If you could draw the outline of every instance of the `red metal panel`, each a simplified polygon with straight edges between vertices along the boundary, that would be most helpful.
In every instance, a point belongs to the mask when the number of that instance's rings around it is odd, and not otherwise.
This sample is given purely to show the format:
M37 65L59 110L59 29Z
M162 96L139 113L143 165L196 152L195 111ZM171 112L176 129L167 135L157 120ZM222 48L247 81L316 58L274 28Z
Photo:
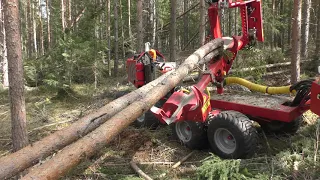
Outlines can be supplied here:
M134 60L131 58L129 58L126 62L127 71L128 77L128 81L132 83L134 86L138 88L144 85L145 85L144 70L144 65L136 60Z
M311 90L311 111L320 116L320 84L317 84L320 82L313 82Z
M256 34L257 40L263 42L264 40L263 26L262 19L261 2L252 2L251 5L252 10L253 10L248 19L248 28L251 29L256 29Z
M227 110L234 110L253 117L257 117L268 120L273 121L271 120L276 120L286 122L290 122L297 118L298 117L306 111L305 109L298 107L290 107L282 105L277 106L279 107L274 107L274 109L265 108L248 105L218 100L211 100L211 102L212 108L216 109Z
M208 11L209 20L211 28L211 32L214 39L217 38L221 38L222 36L221 28L220 25L220 21L219 19L217 3L212 4L209 8Z

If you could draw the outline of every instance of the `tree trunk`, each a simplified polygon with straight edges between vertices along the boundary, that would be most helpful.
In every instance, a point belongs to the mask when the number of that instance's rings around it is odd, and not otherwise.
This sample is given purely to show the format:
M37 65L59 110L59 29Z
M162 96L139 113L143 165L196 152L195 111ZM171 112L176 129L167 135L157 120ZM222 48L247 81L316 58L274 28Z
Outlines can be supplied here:
M61 20L62 28L62 32L65 33L66 24L65 23L65 1L67 0L61 0Z
M114 68L114 76L116 77L118 74L118 63L119 61L118 56L119 48L118 31L118 0L114 0L114 20L115 26L114 30L115 36L115 41L114 45L115 51Z
M189 21L188 16L189 18L188 14L185 14L183 18L184 31L182 32L184 32L183 35L183 46L187 46L186 45L188 41L189 35ZM184 0L184 12L188 10L188 4L189 4L188 0Z
M39 27L40 25L39 33L40 45L40 49L41 55L44 55L44 39L43 30L43 26L42 11L41 0L38 1L39 5Z
M166 78L149 91L149 93L143 95L139 100L128 106L94 131L82 138L73 144L65 148L51 159L47 161L43 164L33 169L24 177L21 179L57 179L68 172L72 168L81 162L85 158L92 156L94 153L102 148L127 127L145 111L151 108L151 106L163 97L181 81L196 65L205 55L212 51L222 47L222 42L219 38L210 42L198 50L186 59L184 63L173 73Z
M70 30L72 23L72 10L71 3L72 5L72 0L68 0L68 25L67 26L71 32L71 28Z
M206 15L205 17L206 13L205 2L204 0L200 0L200 27L199 31L200 37L200 44L201 46L205 44L205 33Z
M26 125L26 113L25 109L24 88L24 79L21 44L21 37L19 31L20 27L19 6L19 0L5 0L4 10L5 20L6 42L8 50L7 52L8 54L9 78L9 85L10 107L11 111L12 131L12 136L13 150L16 151L24 147L28 144L28 141Z
M27 27L28 31L27 42L27 52L29 59L32 55L32 35L33 37L32 32L32 23L31 18L32 20L31 11L31 3L30 1L32 0L27 0Z
M155 47L156 40L156 36L157 22L157 16L156 1L154 0L149 1L151 2L152 16L151 21L153 29L152 30L152 47Z
M131 0L128 0L128 26L129 38L131 44L132 39L132 35L131 20Z
M50 8L49 1L51 0L46 0L46 6L47 22L47 42L48 40L47 45L49 51L51 48L51 24L49 23L51 23L50 19L51 20L50 18L51 14L50 10L49 6Z
M307 58L308 56L308 46L309 38L310 14L311 4L311 0L304 0L302 13L303 17L302 16L303 23L301 31L302 32L301 41L301 54L302 58Z
M2 73L2 80L1 78L2 85L4 88L9 86L8 73L8 68L7 53L6 40L6 36L4 24L4 16L3 5L1 1L0 3L0 47L1 45L0 52L1 53L0 60L0 65Z
M301 32L301 4L302 4L301 0L294 0L293 18L292 23L292 46L291 59L292 63L291 76L291 82L292 84L298 82L300 79L300 52Z
M108 39L108 69L109 77L113 76L112 75L111 64L111 4L110 0L108 0L106 1L107 11L107 17L108 15L107 24L107 31L106 35Z
M275 37L275 33L272 29L271 27L271 33L270 31L271 35L271 37L270 44L272 52L274 50L274 46L275 42L274 44ZM276 16L275 12L276 14L275 7L275 0L272 0L272 13L274 16L272 16L272 20L273 24L275 21L275 14Z
M175 62L177 60L176 47L176 0L170 0L171 9L170 22L170 54L170 60L171 62Z
M34 4L36 3L34 2L32 2L32 16L33 32L33 45L35 56L38 57L38 52L37 37L37 31L36 16L35 18L36 14L36 9Z
M143 47L143 37L144 39L143 32L143 0L138 0L137 3L137 19L138 23L137 32L137 53L138 53L142 52L144 48Z
M317 15L318 13L317 18L317 22L318 20L317 25L317 33L316 48L316 56L318 56L319 58L320 54L320 1L318 1L318 6Z
M120 5L119 6L120 14L121 30L122 49L122 56L123 68L124 72L126 67L125 65L126 61L125 56L126 51L125 50L125 42L124 27L124 22L122 8L122 0L119 0Z

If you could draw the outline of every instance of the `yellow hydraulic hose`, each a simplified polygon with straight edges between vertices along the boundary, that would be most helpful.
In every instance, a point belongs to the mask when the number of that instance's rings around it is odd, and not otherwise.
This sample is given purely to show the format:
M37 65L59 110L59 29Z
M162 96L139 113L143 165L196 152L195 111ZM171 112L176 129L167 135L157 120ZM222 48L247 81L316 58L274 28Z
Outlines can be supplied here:
M238 84L244 86L253 91L270 94L286 94L295 93L295 91L290 92L290 86L274 87L263 86L258 84L253 83L244 79L236 77L229 77L225 78L225 84L227 85L234 84Z

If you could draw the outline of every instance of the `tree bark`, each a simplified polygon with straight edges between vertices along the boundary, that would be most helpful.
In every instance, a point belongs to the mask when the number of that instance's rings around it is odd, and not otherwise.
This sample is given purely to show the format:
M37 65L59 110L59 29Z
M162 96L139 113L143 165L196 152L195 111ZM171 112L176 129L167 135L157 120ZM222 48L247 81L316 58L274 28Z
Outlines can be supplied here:
M29 59L32 55L32 35L33 37L32 32L32 23L31 18L32 20L31 13L31 5L30 1L32 0L27 0L27 29L28 33L27 40L27 52Z
M106 35L108 39L108 69L109 77L113 76L112 75L111 70L112 72L111 67L111 4L110 0L107 0L106 2L107 10L107 14L108 18L107 23L107 31Z
M0 44L1 48L0 50L1 54L0 59L0 65L2 73L2 80L1 78L2 85L4 88L9 86L8 71L8 66L7 53L6 40L6 36L4 24L4 16L3 5L1 1L0 3Z
M34 143L15 153L9 155L0 159L0 179L9 178L39 162L43 158L45 158L50 155L51 152L56 151L68 145L82 137L88 133L95 129L117 113L123 109L137 100L142 98L146 94L155 86L168 76L171 73L167 73L162 76L154 81L128 94L113 101L95 112L84 117L79 120L68 127L60 131L58 131L46 137L39 141ZM13 158L16 161L12 161Z
M33 33L33 45L35 56L38 57L38 52L37 37L37 30L36 17L36 13L35 2L32 2L32 17Z
M206 16L205 17L206 13L205 2L204 0L200 0L200 27L199 31L200 37L200 44L201 46L205 44L205 32Z
M38 1L39 7L38 6L39 12L39 27L40 25L39 33L40 45L40 49L41 55L44 55L44 41L43 28L43 24L42 11L41 0Z
M121 30L122 49L122 61L124 66L123 67L124 72L126 67L125 65L126 61L125 56L126 53L125 48L125 42L124 27L124 21L123 17L122 4L122 0L119 0L120 5L119 3L120 16Z
M301 33L302 31L301 46L301 55L303 58L307 58L308 56L308 48L309 36L310 18L311 0L304 0L303 8L302 12L303 18L302 16L303 23Z
M68 22L67 25L68 23L67 27L70 29L68 30L71 30L72 20L72 10L71 3L72 5L72 0L68 0Z
M130 43L132 40L132 35L131 20L131 0L128 0L128 28Z
M151 18L151 23L153 28L152 29L152 47L155 47L156 40L156 36L157 22L157 15L156 2L155 0L151 0L150 3L151 7L150 8L152 9L151 13L152 11Z
M46 5L47 21L47 42L48 40L47 45L49 51L51 48L51 26L50 22L51 24L50 18L51 14L50 10L49 6L50 8L49 1L51 0L46 0Z
M24 88L24 79L21 44L20 28L19 5L19 0L5 0L4 11L5 18L6 41L8 52L9 80L9 93L11 114L12 128L12 136L13 150L16 151L24 147L28 144L28 141L26 125L26 113L25 109Z
M114 30L115 36L115 41L114 45L115 51L114 68L114 76L116 77L118 74L118 65L119 61L118 56L119 48L118 31L118 0L114 0L114 20L115 26Z
M170 60L171 62L175 62L177 60L176 47L176 0L170 0L171 9L170 18L170 50Z
M270 31L271 35L271 37L270 44L272 52L274 49L275 42L274 44L275 37L275 34L272 29L271 27L271 33ZM275 8L275 0L272 0L272 14L275 16L272 16L272 22L276 21L275 20L276 13Z
M65 148L51 159L47 161L43 164L33 169L24 177L21 179L56 179L64 175L72 168L81 162L84 158L92 156L97 151L107 144L125 128L128 126L144 112L149 109L154 104L163 97L181 81L196 65L205 55L212 51L222 47L223 42L219 39L217 39L210 42L196 51L196 52L187 58L183 64L160 83L158 84L147 93L142 96L139 101L136 101L111 118L111 119L92 132L71 145Z
M137 32L138 30L137 37L137 50L136 48L137 53L138 53L142 52L144 48L143 47L143 37L144 39L143 32L143 0L138 0L137 3L137 17L138 23Z
M292 21L292 46L291 59L292 63L291 74L291 82L292 84L298 82L300 79L300 54L301 30L301 7L302 1L300 0L294 0L293 20Z
M66 24L65 23L65 1L67 0L61 0L61 20L62 28L62 32L65 33Z
M317 25L317 33L316 48L316 56L318 56L319 58L320 54L320 1L318 1L318 6L317 15L318 13L317 18L317 22L318 20Z
M189 21L188 17L189 17L187 13L183 18L184 31L182 32L184 32L183 35L183 46L185 46L187 44L189 36ZM187 11L189 2L187 1L189 0L184 0L184 12Z

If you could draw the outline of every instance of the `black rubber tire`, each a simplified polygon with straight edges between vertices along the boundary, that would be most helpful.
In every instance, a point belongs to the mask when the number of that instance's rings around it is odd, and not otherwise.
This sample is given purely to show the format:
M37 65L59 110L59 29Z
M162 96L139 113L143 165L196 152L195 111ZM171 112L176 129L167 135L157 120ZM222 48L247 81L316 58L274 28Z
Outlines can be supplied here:
M182 143L187 147L191 149L195 149L200 150L205 148L208 147L208 143L206 129L205 125L203 123L191 121L182 121L184 122L180 122L172 124L171 126L173 133L174 136ZM187 140L186 139L182 139L178 132L177 127L178 123L185 123L190 129L191 134L191 138Z
M304 117L300 116L299 117L292 121L288 123L284 122L277 121L267 122L261 122L260 125L263 131L268 134L285 135L292 135L296 133L299 129L302 124L303 120L303 118Z
M144 127L149 129L154 130L161 124L160 122L149 109L144 115L139 118L143 118L139 121L140 120L136 120L133 124L136 128L142 128ZM165 103L165 100L160 100L154 105L159 108Z
M252 157L256 151L258 139L258 134L256 129L253 125L252 121L246 116L240 112L232 111L224 111L215 116L209 114L208 125L208 130L207 130L210 147L213 152L214 153L222 158L229 159L239 159L239 158L243 159ZM219 148L215 139L216 133L222 130L226 130L232 135L231 137L235 142L235 146L233 151L228 153L224 151Z

